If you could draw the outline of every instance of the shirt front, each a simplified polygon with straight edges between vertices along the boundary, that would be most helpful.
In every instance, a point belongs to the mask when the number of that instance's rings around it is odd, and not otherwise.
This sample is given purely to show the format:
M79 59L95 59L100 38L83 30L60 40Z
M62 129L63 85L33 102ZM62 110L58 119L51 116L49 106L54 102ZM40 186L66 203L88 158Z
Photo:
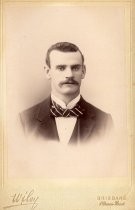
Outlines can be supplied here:
M61 143L67 145L69 141L73 132L75 125L77 121L77 117L73 116L71 117L55 117L55 120L58 133L59 137ZM56 103L59 105L64 109L71 109L77 104L80 99L80 94L70 102L67 105L62 101L52 94L51 95L51 99Z

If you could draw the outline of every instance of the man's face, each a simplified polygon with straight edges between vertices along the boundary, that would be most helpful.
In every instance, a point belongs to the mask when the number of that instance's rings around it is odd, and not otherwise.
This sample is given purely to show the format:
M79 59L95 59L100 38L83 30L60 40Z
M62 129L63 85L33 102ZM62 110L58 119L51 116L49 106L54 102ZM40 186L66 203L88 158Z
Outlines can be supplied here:
M55 50L53 50L50 54L50 67L47 72L47 75L50 80L51 78L51 83L52 91L56 96L63 95L78 95L78 94L80 91L81 80L84 78L85 74L85 67L82 62L82 57L80 52L79 51L75 52L63 52Z

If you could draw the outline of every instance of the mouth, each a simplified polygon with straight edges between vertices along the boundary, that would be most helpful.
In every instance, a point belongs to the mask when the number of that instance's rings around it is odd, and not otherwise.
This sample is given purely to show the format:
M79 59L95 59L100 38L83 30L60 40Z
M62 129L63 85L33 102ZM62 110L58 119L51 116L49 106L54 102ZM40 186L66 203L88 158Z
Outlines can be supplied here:
M77 85L79 84L75 81L66 81L68 82L63 82L62 85Z
M77 85L77 83L71 82L67 82L62 84L68 84Z

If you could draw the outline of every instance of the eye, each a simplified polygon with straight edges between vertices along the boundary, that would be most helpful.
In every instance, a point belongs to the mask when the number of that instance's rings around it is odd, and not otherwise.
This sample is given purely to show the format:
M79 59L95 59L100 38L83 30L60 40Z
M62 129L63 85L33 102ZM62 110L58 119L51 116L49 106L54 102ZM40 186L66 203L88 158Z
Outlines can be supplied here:
M64 71L65 70L65 66L64 65L61 65L57 66L57 69L60 71Z
M80 70L81 66L82 65L73 65L72 68L72 70L76 71Z

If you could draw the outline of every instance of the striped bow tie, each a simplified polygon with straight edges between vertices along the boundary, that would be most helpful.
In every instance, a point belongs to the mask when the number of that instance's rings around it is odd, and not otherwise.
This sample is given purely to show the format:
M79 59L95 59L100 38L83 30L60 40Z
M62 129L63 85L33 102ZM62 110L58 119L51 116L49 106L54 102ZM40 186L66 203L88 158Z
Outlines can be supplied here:
M84 112L84 108L83 110L77 102L76 106L71 109L63 109L60 105L56 104L53 100L50 108L50 110L51 116L56 117L69 117L73 116L78 117L82 116Z

